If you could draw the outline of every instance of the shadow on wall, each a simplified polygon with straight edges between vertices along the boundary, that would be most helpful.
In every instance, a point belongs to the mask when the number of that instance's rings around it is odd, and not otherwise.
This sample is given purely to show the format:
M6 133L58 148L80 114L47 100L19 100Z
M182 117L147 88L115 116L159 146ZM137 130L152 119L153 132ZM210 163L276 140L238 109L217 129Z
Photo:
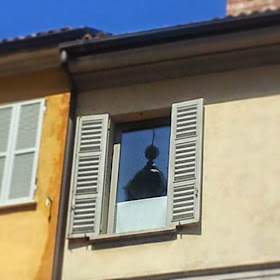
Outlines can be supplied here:
M201 75L176 79L164 80L142 84L137 84L121 87L102 89L95 89L88 90L79 96L79 104L77 110L77 115L82 115L97 114L103 112L108 112L114 121L120 122L125 119L131 121L135 120L150 119L156 116L159 117L169 115L171 104L178 102L195 99L203 97L205 105L262 97L276 95L280 93L280 81L279 77L280 69L280 64L260 67ZM114 102L107 103L113 96L117 96L120 101L116 107Z
M31 202L33 203L29 203L20 205L10 205L6 207L1 208L1 210L0 215L13 214L19 212L21 213L27 211L35 211L37 208L37 203L35 202Z

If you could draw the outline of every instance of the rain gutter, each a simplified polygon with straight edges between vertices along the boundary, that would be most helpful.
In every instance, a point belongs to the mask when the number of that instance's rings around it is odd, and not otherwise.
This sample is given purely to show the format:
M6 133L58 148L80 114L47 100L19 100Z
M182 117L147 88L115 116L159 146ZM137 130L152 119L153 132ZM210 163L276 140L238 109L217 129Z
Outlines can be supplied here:
M250 15L242 15L235 17L230 16L222 19L216 19L199 23L193 23L166 28L155 29L151 30L126 34L109 36L100 39L84 40L63 43L60 45L60 49L65 49L70 57L72 58L89 55L90 54L104 53L118 50L122 50L142 47L171 42L174 42L182 40L206 37L229 33L262 28L270 26L280 25L280 10L272 12L257 12Z
M62 51L60 59L61 59L61 64L67 77L70 87L70 92L71 92L69 109L67 129L66 140L64 155L62 181L60 193L60 197L58 213L57 226L53 264L52 280L56 280L61 279L64 249L66 228L66 221L69 198L69 193L71 177L71 171L74 146L74 141L76 120L77 89L73 78L69 70L68 63L68 56L66 51Z

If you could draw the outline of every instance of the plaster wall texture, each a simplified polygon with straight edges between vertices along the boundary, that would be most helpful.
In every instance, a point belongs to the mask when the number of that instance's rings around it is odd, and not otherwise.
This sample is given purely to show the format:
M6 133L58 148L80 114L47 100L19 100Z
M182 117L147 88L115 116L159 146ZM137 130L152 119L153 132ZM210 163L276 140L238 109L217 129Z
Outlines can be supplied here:
M18 101L26 100L34 98L38 98L59 93L68 92L69 88L68 82L66 77L62 70L54 68L55 69L42 70L40 71L24 73L16 75L11 75L4 77L0 77L0 103L6 103Z
M227 15L230 15L235 16L240 14L241 13L251 13L255 11L259 11L262 12L269 9L271 10L275 10L279 8L280 8L280 1L278 0L228 0L227 2L227 6L226 11L227 9Z
M279 126L280 118L280 65L207 75L133 86L82 93L78 100L78 115L109 112L115 121L132 120L153 117L170 112L170 103L204 97L205 103L204 128L202 206L201 231L194 234L189 233L178 235L176 240L96 250L89 246L81 246L70 250L66 239L63 269L63 280L108 279L153 275L168 273L265 263L280 261L280 192L279 188L280 174L280 152L279 148L280 134Z
M39 279L37 280L51 279L52 267L59 201L62 171L67 121L70 93L61 93L46 97L46 109L43 120L43 128L40 147L38 168L37 173L37 188L35 192L35 204L31 206L21 206L5 208L0 208L0 279L19 279L24 280ZM46 205L46 198L51 198L52 204ZM6 100L5 96L1 94L0 101L2 104L2 99ZM30 94L33 98L38 97L34 92ZM18 95L18 99L23 98Z

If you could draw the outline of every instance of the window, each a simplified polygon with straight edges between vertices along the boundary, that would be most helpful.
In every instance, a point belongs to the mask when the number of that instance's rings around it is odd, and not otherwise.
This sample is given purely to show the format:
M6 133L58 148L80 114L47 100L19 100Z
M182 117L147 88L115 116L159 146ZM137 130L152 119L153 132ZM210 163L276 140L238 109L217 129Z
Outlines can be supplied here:
M110 161L109 144L112 140L112 132L109 115L100 115L77 117L77 124L71 184L72 191L71 195L69 227L68 234L70 238L98 235L106 233L123 232L138 230L148 230L153 228L146 226L150 223L141 223L140 228L133 226L133 217L129 216L130 222L123 229L117 224L119 218L118 213L122 195L118 189L118 181L122 175L122 159L120 159L120 151L125 148L123 144L116 143L113 148L113 157ZM157 200L158 205L164 213L164 222L161 217L158 227L168 227L172 225L186 224L198 222L200 218L200 195L202 132L203 99L178 103L172 105L172 109L169 154L165 159L168 170L167 194L163 191L156 195L142 197L137 194L136 198L132 196L128 199L129 195L127 189L130 183L126 184L126 200L135 211L141 214L145 207L145 203L149 200ZM155 128L151 119L152 129L138 130L138 134L143 134L153 131L155 132L161 128ZM154 205L147 203L146 207L153 209ZM129 137L123 132L122 137ZM137 200L141 204L137 206ZM166 196L166 203L163 202ZM124 209L123 213L128 212ZM153 154L154 150L149 152Z
M35 188L36 173L38 157L38 153L40 140L44 106L44 101L43 99L0 106L0 205L7 205L32 201Z
M120 154L115 152L114 157L115 161L119 163L117 169L113 168L112 172L116 174L117 181L111 179L111 189L115 189L117 185L117 191L116 195L111 191L112 198L110 205L110 219L109 221L110 225L108 231L112 233L117 233L162 228L166 226L167 194L168 162L170 131L170 125L165 125L171 122L169 118L166 120L162 119L156 120L152 120L152 124L156 126L151 128L151 121L122 125L116 134L121 136L120 139L116 139L115 145L120 145Z

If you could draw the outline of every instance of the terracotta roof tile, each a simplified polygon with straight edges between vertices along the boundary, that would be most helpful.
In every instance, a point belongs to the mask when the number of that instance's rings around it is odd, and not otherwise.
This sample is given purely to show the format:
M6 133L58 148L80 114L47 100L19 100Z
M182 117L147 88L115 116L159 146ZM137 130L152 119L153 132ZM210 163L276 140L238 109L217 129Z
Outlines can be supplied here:
M97 30L92 28L86 27L72 28L67 26L59 29L52 29L23 36L19 36L12 38L6 38L0 39L0 53L2 47L2 50L4 46L13 45L19 42L35 40L46 38L56 35L57 37L61 36L61 42L63 42L63 35L69 34L73 33L72 36L65 36L65 41L86 40L88 41L93 40L99 40L110 36L114 37L126 34L128 32L119 34L112 34ZM240 19L257 17L273 15L279 13L280 13L280 8L275 10L268 9L264 11L255 11L248 13L241 13L235 16L230 15L225 17L215 17L210 20L206 20L197 22L190 22L186 24L181 24L174 26L167 27L161 28L156 28L148 30L145 30L134 32L129 33L128 34L134 33L135 34L144 32L149 31L156 31L160 29L164 29L173 28L184 26L193 26L205 23L217 22L221 22L231 20L236 20Z

